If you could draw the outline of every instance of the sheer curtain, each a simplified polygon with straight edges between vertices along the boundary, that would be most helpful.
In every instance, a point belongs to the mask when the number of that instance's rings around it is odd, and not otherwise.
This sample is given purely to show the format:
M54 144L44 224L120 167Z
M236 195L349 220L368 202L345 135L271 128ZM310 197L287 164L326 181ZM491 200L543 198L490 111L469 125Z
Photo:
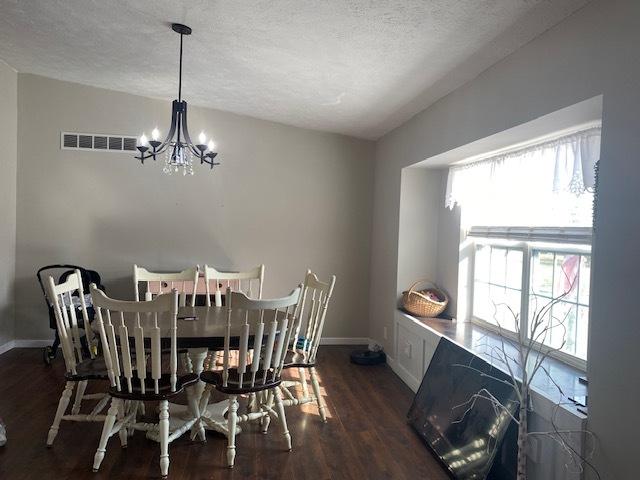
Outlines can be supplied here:
M592 206L595 183L595 164L599 160L600 150L601 126L595 126L542 143L490 157L471 163L449 167L445 202L447 207L453 208L456 204L462 206L463 220L466 225L533 226L576 226L587 227L592 225Z

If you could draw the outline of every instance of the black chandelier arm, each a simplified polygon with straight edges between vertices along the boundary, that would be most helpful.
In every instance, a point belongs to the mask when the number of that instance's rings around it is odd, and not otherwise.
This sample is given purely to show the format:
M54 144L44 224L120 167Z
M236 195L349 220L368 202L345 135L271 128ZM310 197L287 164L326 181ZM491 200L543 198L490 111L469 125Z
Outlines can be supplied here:
M172 108L171 123L169 131L164 139L158 147L156 153L161 153L165 151L172 141L175 134L179 117L181 113L180 103L176 99L172 103Z
M210 152L200 157L200 161L201 159L201 164L205 164L209 165L212 170L214 166L221 164L218 162L214 162L214 158L218 155L214 152Z
M144 159L153 158L154 162L156 160L156 156L164 152L167 148L168 144L166 145L161 145L160 147L152 145L151 148L144 146L138 146L136 147L140 153L140 156L134 156L134 158L141 160L141 163L144 163ZM151 141L150 144L155 142ZM156 142L159 144L161 142Z
M138 151L139 149L140 155L138 156L134 156L134 158L140 160L142 165L143 163L144 165L144 160L148 159L153 157L155 161L155 154L152 152L146 153L146 152L148 148L144 147L138 146Z
M135 158L140 160L143 164L145 159L153 158L155 162L157 155L164 153L171 144L176 131L178 118L181 113L181 106L179 101L175 100L172 103L172 110L171 125L166 137L162 142L151 140L149 143L151 148L144 146L139 146L137 147L140 152L140 156L136 156Z
M206 149L206 147L203 149L198 148L195 144L191 139L188 129L187 120L187 102L182 100L182 118L181 129L187 146L194 156L199 157L202 163Z
M198 151L190 137L188 129L187 120L187 105L186 101L181 101L182 113L182 118L181 127L182 133L184 137L185 142L191 152L198 157L201 157L201 152Z

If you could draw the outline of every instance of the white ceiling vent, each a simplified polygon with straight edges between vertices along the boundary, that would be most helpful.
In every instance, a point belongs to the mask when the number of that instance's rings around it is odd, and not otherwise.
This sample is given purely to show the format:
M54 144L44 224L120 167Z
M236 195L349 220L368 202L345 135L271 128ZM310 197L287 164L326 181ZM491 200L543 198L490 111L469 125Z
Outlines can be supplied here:
M61 132L61 149L68 150L103 151L115 152L132 151L136 151L137 138L133 136L81 133L67 132Z

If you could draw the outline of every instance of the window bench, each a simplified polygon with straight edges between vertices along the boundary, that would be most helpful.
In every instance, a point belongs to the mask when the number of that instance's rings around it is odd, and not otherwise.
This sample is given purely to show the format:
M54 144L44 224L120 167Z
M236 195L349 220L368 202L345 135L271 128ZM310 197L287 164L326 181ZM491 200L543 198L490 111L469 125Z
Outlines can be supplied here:
M445 337L479 357L491 363L491 359L486 352L486 344L499 345L499 336L477 324L442 319L414 317L401 310L396 310L394 325L394 351L388 358L388 363L394 371L413 391L417 391L441 337ZM554 379L562 388L565 398L561 400L561 396L552 382L548 380L543 371L537 374L531 394L533 411L530 417L530 430L535 431L545 431L552 430L551 419L555 417L555 424L560 430L586 430L587 417L568 401L567 397L586 395L587 387L578 381L580 377L584 377L584 373L579 370L554 359L548 359L547 367ZM530 453L532 478L556 478L581 479L580 475L564 470L566 459L554 442L548 439L533 440ZM577 450L584 451L585 443L583 434L575 437ZM559 408L555 407L560 400L562 404Z

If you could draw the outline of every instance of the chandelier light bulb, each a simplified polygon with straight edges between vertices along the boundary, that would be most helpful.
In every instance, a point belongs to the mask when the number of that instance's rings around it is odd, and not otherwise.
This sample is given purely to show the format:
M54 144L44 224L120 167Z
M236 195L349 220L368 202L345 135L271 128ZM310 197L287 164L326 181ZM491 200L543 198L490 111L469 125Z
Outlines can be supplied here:
M208 145L208 150L212 152L214 151L215 147L215 142L214 144L213 140L209 140Z
M159 139L160 133L157 127L153 129L151 136L152 136L152 140L156 141Z
M201 145L207 144L206 143L206 136L203 131L199 135L199 141Z
M148 144L148 140L145 134L143 133L140 138L139 141L139 142L141 146L145 146Z

